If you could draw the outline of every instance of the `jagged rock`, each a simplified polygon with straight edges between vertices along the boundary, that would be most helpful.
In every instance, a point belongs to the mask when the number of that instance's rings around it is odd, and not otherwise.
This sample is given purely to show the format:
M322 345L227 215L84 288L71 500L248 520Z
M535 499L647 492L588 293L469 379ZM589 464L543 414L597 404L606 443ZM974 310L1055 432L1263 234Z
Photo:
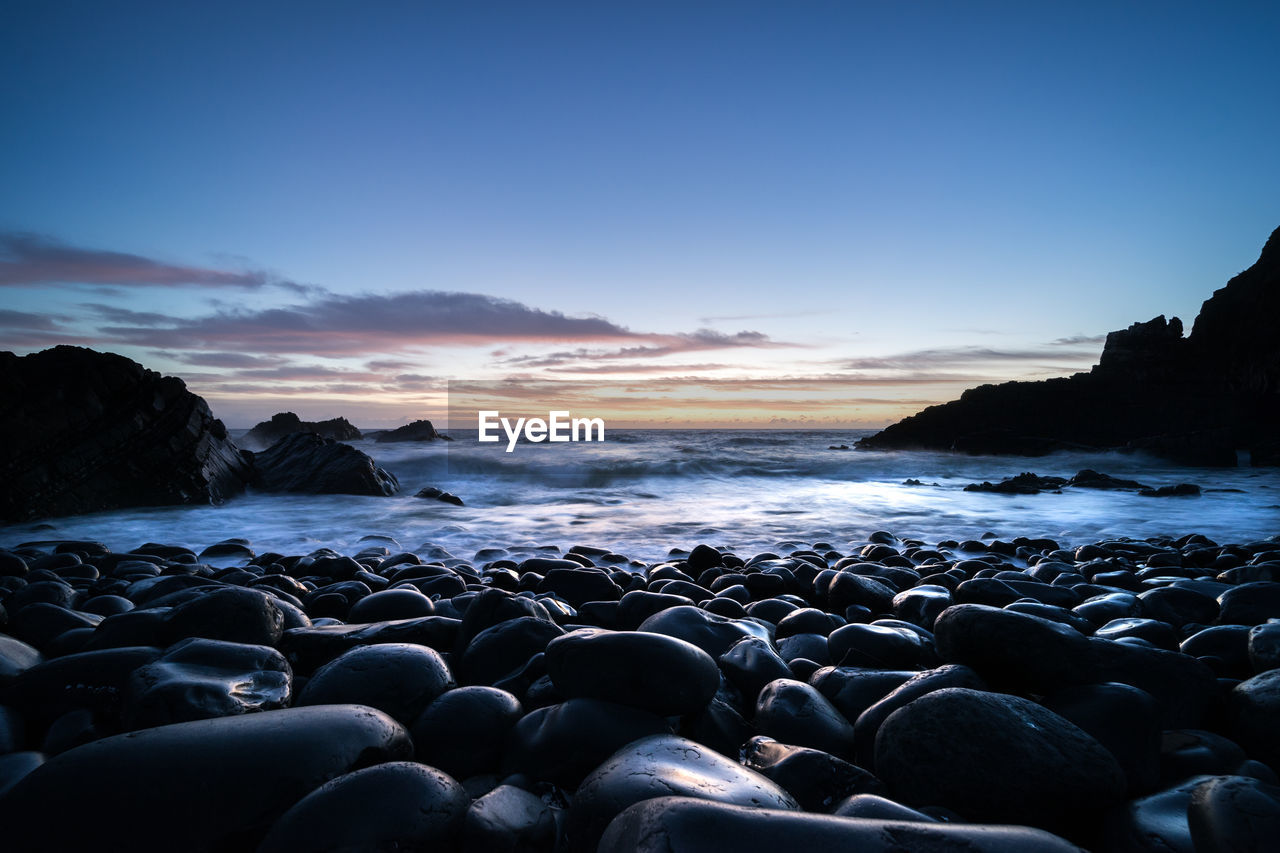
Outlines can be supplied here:
M297 492L317 494L347 494L385 496L396 494L400 484L392 474L376 466L372 458L355 448L312 433L295 433L282 439L267 450L251 453L253 464L253 487L270 492Z
M1155 488L1146 488L1139 491L1139 496L1150 497L1176 497L1199 496L1201 492L1200 487L1194 484L1183 483Z
M315 422L302 421L293 411L274 414L270 420L257 423L243 438L245 444L265 448L270 447L286 436L301 433L314 433L326 438L342 441L358 440L363 437L361 431L341 417Z
M1109 334L1102 356L1091 372L1039 382L1012 382L969 389L954 401L926 409L858 442L862 449L923 448L1018 455L1036 455L1073 447L1141 449L1186 464L1234 466L1238 449L1250 452L1252 465L1280 465L1275 435L1280 434L1280 338L1274 331L1280 316L1280 232L1278 228L1267 242L1258 261L1204 302L1189 337L1183 338L1181 321L1162 317Z
M414 497L428 499L433 499L458 506L463 506L464 504L461 498L451 493L446 492L438 488L429 486L423 488L416 493Z
M217 503L242 491L250 471L249 463L229 439L223 423L213 417L204 399L190 392L179 378L161 376L122 356L77 347L61 346L21 357L9 352L0 353L0 470L5 486L0 495L0 519L11 522L38 517L68 515L133 506Z
M1124 330L1113 331L1108 334L1099 362L1092 370L1093 375L1135 382L1159 382L1176 381L1186 369L1186 354L1182 322L1177 316L1168 321L1162 314L1149 321L1135 323Z
M1032 472L1025 472L1011 478L1007 478L996 484L988 482L970 484L964 487L964 491L971 492L986 492L1021 495L1033 495L1048 490L1058 490L1068 483L1065 479L1057 477L1042 477Z
M1149 487L1137 481L1118 478L1089 469L1083 469L1068 481L1067 485L1074 487L1111 490L1141 490Z
M1275 335L1276 321L1280 314L1280 228L1270 236L1256 264L1234 277L1203 304L1187 342L1195 360L1209 373L1221 378L1230 390L1271 396L1271 414L1275 416L1275 395L1280 394L1280 336Z
M379 443L440 440L451 441L450 437L437 431L430 420L418 420L395 429L383 431L377 434L375 440Z

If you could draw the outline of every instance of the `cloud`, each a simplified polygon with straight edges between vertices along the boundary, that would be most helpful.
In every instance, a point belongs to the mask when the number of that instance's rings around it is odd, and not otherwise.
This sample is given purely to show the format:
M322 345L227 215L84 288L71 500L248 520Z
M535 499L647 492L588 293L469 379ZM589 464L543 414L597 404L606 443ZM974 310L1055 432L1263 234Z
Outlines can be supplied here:
M69 318L59 315L38 314L6 309L0 309L0 328L20 330L62 332L60 322L66 322Z
M1104 344L1107 336L1104 334L1090 336L1078 335L1056 339L1050 343L1051 346L1068 346L1091 345L1099 345Z
M618 362L607 364L589 364L565 366L549 366L548 370L558 373L587 374L659 373L700 372L733 368L735 365L724 363L704 363L682 364Z
M0 286L75 284L130 286L156 286L191 285L248 288L275 286L309 293L313 288L285 280L261 270L235 271L173 264L135 254L70 246L45 236L20 232L0 232Z
M129 323L141 326L161 326L172 322L173 318L167 315L153 312L141 312L99 303L81 303L81 307L89 310L100 317L112 323Z
M393 359L383 359L381 360L373 360L367 361L365 366L370 370L379 371L389 371L402 370L419 366L417 362Z
M120 343L169 348L205 347L263 352L329 354L395 350L418 344L473 344L507 340L537 341L586 340L646 340L661 336L634 332L598 316L575 316L534 308L512 300L470 293L423 290L390 294L337 295L327 294L306 304L252 311L225 310L195 319L169 317L165 325L153 322L106 326L99 331Z
M181 353L161 352L157 355L195 366L225 368L256 368L275 367L284 364L285 360L277 356L258 356L245 353L229 352L199 352Z
M655 344L624 347L612 350L582 348L539 355L512 356L501 360L499 364L531 368L558 367L584 361L593 362L624 359L651 358L698 351L744 347L767 348L796 347L801 345L771 340L767 335L754 331L741 331L734 334L728 334L707 329L700 329L690 333L647 336L660 340ZM598 367L584 368L590 371L599 371Z
M1097 357L1097 351L1093 349L1040 348L1020 350L1004 350L980 347L956 347L920 350L881 357L867 357L840 361L841 365L848 370L916 370L922 368L954 367L961 365L1000 363L1033 363L1051 359L1076 358L1086 361Z

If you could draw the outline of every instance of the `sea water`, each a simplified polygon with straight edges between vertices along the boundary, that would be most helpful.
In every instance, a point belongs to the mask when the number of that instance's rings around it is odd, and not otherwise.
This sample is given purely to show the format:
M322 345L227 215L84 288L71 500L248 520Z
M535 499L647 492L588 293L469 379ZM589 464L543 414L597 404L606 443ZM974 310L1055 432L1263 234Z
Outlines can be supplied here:
M0 547L33 540L92 539L124 551L149 541L201 548L229 537L247 537L255 549L294 554L327 547L350 554L369 544L366 536L390 537L389 548L421 551L432 546L469 561L480 548L593 545L650 562L703 542L747 555L825 542L839 550L859 544L877 529L933 543L946 539L1050 537L1067 546L1117 537L1143 538L1201 533L1220 543L1253 541L1280 534L1280 469L1188 469L1137 453L1060 453L1037 458L974 456L941 452L847 450L867 431L690 430L612 430L602 443L521 444L509 453L504 443L477 443L474 432L453 442L403 443L350 442L398 478L402 488L397 496L243 494L221 506L138 508L0 527ZM968 483L999 480L1025 471L1068 478L1085 467L1155 487L1190 482L1205 490L1199 497L1149 498L1130 492L1067 488L1058 493L1017 496L963 491ZM459 495L465 507L413 496L427 485Z

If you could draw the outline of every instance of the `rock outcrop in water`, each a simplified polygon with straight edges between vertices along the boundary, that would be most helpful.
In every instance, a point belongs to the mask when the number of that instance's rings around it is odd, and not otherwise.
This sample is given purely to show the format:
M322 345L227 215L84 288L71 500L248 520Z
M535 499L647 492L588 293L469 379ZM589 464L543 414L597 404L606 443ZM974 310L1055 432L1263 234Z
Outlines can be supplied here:
M248 483L267 491L388 495L398 491L398 481L361 451L308 431L292 433L258 454L238 449L202 398L190 392L179 378L165 377L123 356L68 345L21 357L9 352L0 353L0 476L0 520L9 522L139 506L218 503L243 491Z
M1258 261L1205 301L1189 335L1184 338L1181 320L1158 317L1109 334L1099 363L1088 373L1039 382L1012 382L969 389L958 400L929 408L858 442L863 449L921 448L1018 455L1038 455L1060 449L1123 448L1146 450L1184 464L1231 466L1237 464L1237 450L1248 451L1252 465L1280 465L1280 311L1280 232L1278 228L1267 242Z
M399 491L399 482L392 474L377 466L370 457L357 449L313 433L303 432L286 436L267 450L250 454L253 462L253 485L263 491L388 496Z
M219 502L243 490L251 465L229 439L223 423L214 418L204 400L188 390L180 378L162 376L122 356L77 347L61 346L21 357L9 352L0 353L0 478L3 482L0 517L9 522L45 516L65 515L132 506Z
M264 448L272 446L281 439L287 436L300 433L314 433L323 437L339 441L359 440L363 437L361 431L342 417L316 422L302 421L293 411L274 414L270 420L257 423L243 438L246 444Z
M443 440L450 441L450 437L440 433L436 430L430 420L419 420L394 429L378 433L375 440L380 443L399 442L409 442Z

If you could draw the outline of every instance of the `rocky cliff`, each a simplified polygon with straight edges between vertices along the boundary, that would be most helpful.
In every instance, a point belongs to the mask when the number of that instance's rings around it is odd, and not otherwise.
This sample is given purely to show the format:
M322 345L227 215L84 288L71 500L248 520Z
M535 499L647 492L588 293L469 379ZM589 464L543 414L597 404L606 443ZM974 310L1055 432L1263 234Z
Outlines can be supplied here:
M264 491L390 495L398 490L398 481L363 452L307 430L293 431L258 454L238 449L202 398L190 392L179 378L162 376L122 356L78 347L62 346L21 357L0 351L0 521L9 522L137 506L219 503L249 487Z
M181 379L163 376L121 356L75 347L63 346L21 357L9 352L0 353L0 479L5 484L0 499L0 518L10 521L131 506L218 502L243 490L249 475L249 462L228 438L223 423L214 418L204 400L187 390Z
M1280 247L1279 228L1267 242L1258 261L1205 301L1189 336L1183 337L1181 320L1161 317L1109 334L1099 363L1088 373L1040 382L1013 382L970 389L955 401L931 407L859 442L864 449L922 448L1027 455L1077 447L1143 449L1186 464L1235 465L1243 450L1254 465L1280 465Z

